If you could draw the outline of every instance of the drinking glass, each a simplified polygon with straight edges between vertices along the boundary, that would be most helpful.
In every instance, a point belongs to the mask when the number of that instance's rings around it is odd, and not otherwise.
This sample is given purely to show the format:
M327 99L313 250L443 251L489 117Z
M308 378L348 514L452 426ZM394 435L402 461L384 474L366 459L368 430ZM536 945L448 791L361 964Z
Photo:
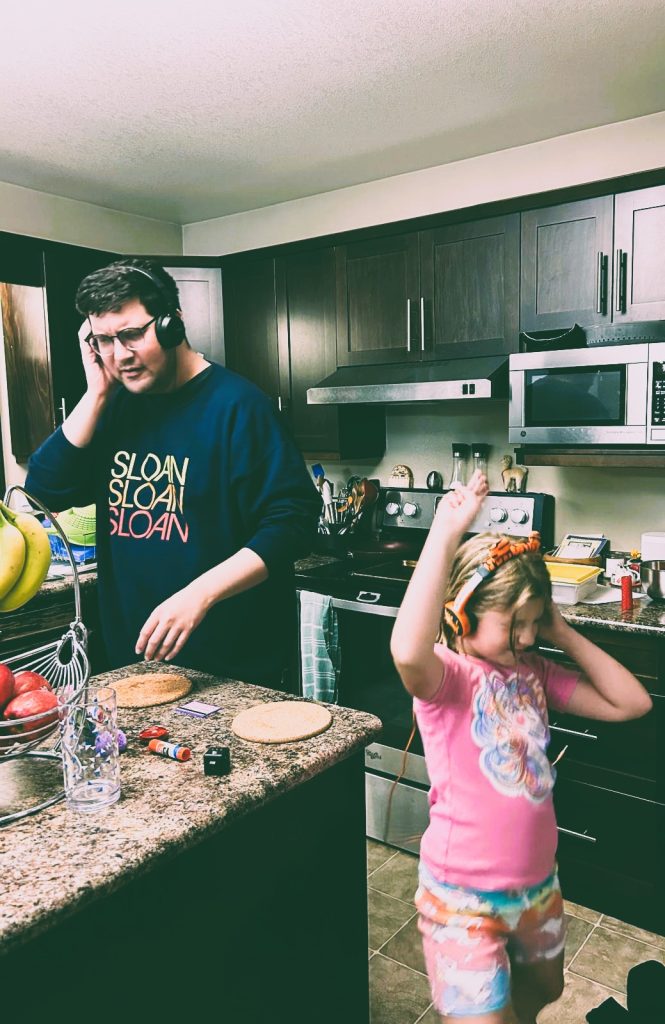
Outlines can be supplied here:
M120 773L118 741L116 691L107 686L88 686L78 703L67 708L61 723L63 771L65 794L68 807L80 812L93 812L107 807L117 801L120 795Z

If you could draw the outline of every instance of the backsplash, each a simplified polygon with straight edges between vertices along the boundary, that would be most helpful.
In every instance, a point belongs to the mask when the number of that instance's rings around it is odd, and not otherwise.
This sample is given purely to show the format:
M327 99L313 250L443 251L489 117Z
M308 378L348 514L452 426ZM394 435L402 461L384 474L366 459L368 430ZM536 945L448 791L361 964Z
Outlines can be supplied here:
M452 468L451 442L484 442L490 445L489 476L491 490L502 490L501 457L514 454L514 448L507 443L508 406L501 402L484 404L469 402L457 406L428 404L394 407L387 412L387 443L385 457L376 464L323 464L328 478L335 483L335 489L353 473L378 478L385 487L394 464L404 463L414 471L414 486L425 487L428 473L436 469L442 474L445 486L449 481ZM567 532L602 532L609 537L613 548L620 550L639 548L641 532L649 530L665 530L665 470L659 469L529 467L527 490L549 493L555 496L555 536L558 540ZM468 476L473 468L469 457Z

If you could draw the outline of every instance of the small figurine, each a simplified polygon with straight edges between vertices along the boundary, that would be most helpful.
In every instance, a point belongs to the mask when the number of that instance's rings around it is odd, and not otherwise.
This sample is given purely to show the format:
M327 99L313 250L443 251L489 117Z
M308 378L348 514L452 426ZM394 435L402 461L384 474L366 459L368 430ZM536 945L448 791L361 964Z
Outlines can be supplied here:
M393 467L387 486L409 489L413 488L413 472L408 466L399 464Z
M510 455L506 455L501 459L502 467L501 474L504 487L507 492L518 492L523 493L526 488L526 480L528 473L528 467L512 465L513 460Z

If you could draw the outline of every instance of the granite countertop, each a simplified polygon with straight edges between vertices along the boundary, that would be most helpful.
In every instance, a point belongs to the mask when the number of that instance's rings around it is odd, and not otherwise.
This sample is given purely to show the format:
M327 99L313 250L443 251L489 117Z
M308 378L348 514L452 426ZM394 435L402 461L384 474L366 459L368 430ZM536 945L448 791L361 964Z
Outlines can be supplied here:
M647 598L636 598L632 612L621 613L620 593L617 590L617 602L597 605L583 603L559 606L563 617L573 625L587 626L606 629L617 632L626 632L654 636L665 634L665 603L656 603ZM296 572L302 572L322 565L340 561L338 557L317 553L313 553L295 563ZM47 599L50 595L62 593L72 587L69 579L48 580L43 586L38 597ZM92 572L80 577L81 588L96 585L96 573Z
M127 733L129 748L121 757L121 800L94 816L68 811L64 802L0 829L0 950L27 940L86 903L113 890L150 867L159 857L173 856L362 749L380 733L381 722L372 715L328 704L333 717L331 728L307 740L278 744L262 744L240 740L230 730L231 721L239 711L264 701L298 699L280 692L170 666L167 670L186 673L194 682L194 691L184 700L161 707L119 710L119 726ZM43 761L0 761L0 785L3 807L13 792L21 794L24 807L46 799L61 787L52 761L45 782ZM186 743L192 750L192 760L182 763L152 755L138 742L137 733L149 724L166 725L172 740ZM212 742L230 746L232 770L225 778L204 776L202 754ZM220 703L221 711L206 720L176 714L174 708L198 694L209 703ZM155 665L143 663L96 676L94 682L113 684L114 679L137 672L154 671ZM31 799L25 802L26 787Z
M617 588L611 588L617 591L617 602L595 605L582 602L574 605L558 605L563 617L572 625L600 628L610 631L646 635L654 637L665 636L665 603L653 602L649 597L635 597L633 610L626 612L621 611L620 593Z

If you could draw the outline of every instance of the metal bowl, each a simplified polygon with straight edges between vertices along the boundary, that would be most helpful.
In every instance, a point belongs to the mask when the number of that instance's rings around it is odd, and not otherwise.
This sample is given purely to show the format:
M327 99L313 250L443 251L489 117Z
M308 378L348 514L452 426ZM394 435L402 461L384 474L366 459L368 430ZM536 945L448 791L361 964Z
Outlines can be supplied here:
M653 601L661 602L665 602L665 561L661 560L642 562L640 568L640 574L642 589Z

